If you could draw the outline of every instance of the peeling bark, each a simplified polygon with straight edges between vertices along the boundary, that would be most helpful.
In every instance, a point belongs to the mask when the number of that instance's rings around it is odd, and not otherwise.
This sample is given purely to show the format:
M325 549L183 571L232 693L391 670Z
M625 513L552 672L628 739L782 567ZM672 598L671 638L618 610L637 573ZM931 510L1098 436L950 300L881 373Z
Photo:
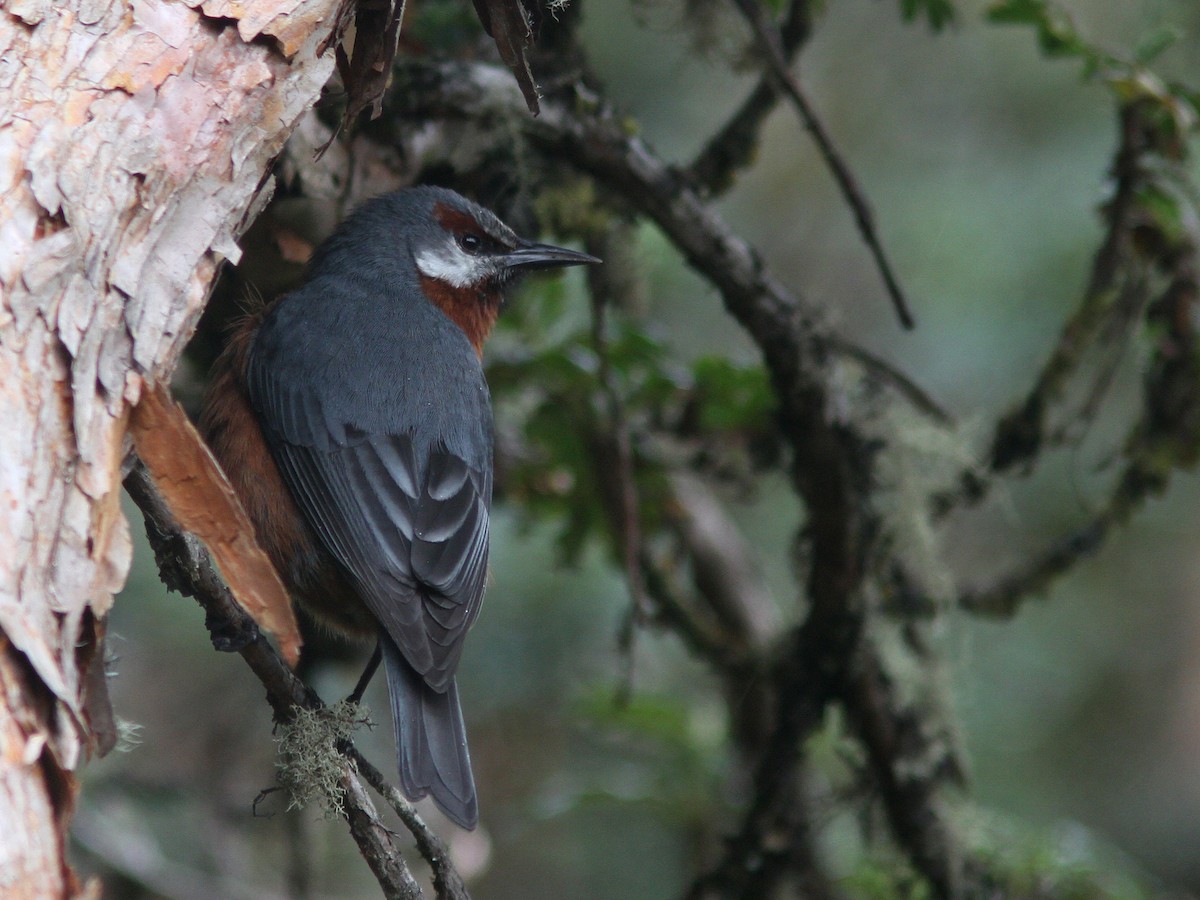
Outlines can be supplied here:
M294 668L299 660L301 638L292 605L283 583L255 539L254 528L217 463L180 406L172 400L166 387L146 392L132 415L131 433L137 455L147 467L180 525L208 546L235 598L254 623L276 638L285 661Z
M338 0L278 0L253 4L96 0L10 0L0 12L0 424L0 738L0 892L7 896L67 896L80 892L62 856L76 770L85 756L110 742L103 688L101 622L126 577L131 550L128 526L119 508L120 470L130 412L148 386L166 382L192 331L220 262L238 259L237 237L272 192L265 171L330 74L333 54L322 55L338 15Z

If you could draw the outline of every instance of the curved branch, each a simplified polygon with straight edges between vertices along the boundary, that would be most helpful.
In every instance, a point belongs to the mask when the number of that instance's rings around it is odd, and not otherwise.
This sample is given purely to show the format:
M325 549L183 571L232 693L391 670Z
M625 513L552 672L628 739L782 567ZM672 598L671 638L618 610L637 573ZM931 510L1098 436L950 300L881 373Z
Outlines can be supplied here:
M791 72L785 45L779 30L769 22L758 0L732 0L748 22L765 57L768 73L791 101L805 127L811 134L845 201L853 212L858 229L880 272L901 324L908 330L916 326L903 291L884 250L874 223L874 215L860 187L812 104Z
M780 402L782 427L793 451L792 477L808 508L812 561L808 584L809 614L780 660L772 679L783 707L775 735L756 770L755 801L721 869L749 871L767 843L766 836L783 822L793 834L792 811L779 807L794 792L803 739L819 726L826 704L835 697L845 703L865 742L872 747L870 729L893 726L904 717L893 705L861 706L854 671L883 671L883 663L862 640L865 611L860 589L881 526L869 500L872 457L867 440L831 411L830 335L807 304L774 279L756 252L738 237L637 138L628 136L611 118L570 116L558 105L547 104L542 119L525 127L532 141L550 154L569 159L621 194L626 201L654 220L691 265L721 291L727 310L743 325L762 352ZM932 798L941 772L916 790L910 789L887 807L896 836L941 896L956 896L961 880L952 834ZM903 756L870 755L882 775L895 780L903 767Z
M991 443L985 473L974 470L963 473L958 488L934 497L931 504L934 516L940 518L961 505L978 503L989 493L995 477L1007 472L1030 472L1042 452L1060 446L1066 431L1054 435L1046 435L1048 417L1085 361L1087 350L1114 319L1128 318L1130 311L1145 308L1147 286L1142 279L1130 279L1130 265L1134 256L1138 195L1146 180L1144 157L1152 152L1142 108L1133 103L1121 111L1118 145L1113 158L1114 190L1103 211L1107 226L1104 237L1093 259L1088 283L1030 391L998 422Z
M685 171L686 177L709 196L722 194L732 187L737 173L751 163L757 149L761 129L783 95L778 80L772 73L765 73L741 106L713 136ZM784 16L779 30L781 47L786 66L790 67L800 49L806 44L811 33L811 6L809 0L793 0Z
M267 690L267 698L278 721L287 721L295 708L321 709L324 705L317 693L297 678L234 600L203 545L179 528L141 461L135 462L125 479L126 491L143 512L149 539L166 586L201 603L218 649L237 650ZM380 819L358 776L360 772L391 803L389 785L349 742L338 748L344 758L340 776L345 819L360 851L387 897L416 898L423 896L419 886L393 842L392 833ZM411 807L401 817L418 841L418 847L434 871L440 899L465 900L468 896L442 845Z

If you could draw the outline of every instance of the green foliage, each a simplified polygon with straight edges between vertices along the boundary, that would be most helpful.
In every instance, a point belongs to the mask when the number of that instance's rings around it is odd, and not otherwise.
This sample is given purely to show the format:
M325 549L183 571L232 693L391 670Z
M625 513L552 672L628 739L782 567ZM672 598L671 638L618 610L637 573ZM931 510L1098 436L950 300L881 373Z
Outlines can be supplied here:
M439 47L443 52L477 41L481 32L480 22L470 5L454 0L425 0L418 4L412 4L407 8L403 29L405 39L429 46Z
M1183 85L1165 83L1145 67L1179 39L1179 28L1168 25L1156 27L1144 34L1127 58L1112 53L1089 41L1080 33L1067 11L1052 0L997 0L987 10L987 18L994 23L1024 25L1034 28L1040 48L1047 56L1079 59L1084 64L1084 77L1098 79L1108 86L1122 104L1142 102L1154 108L1164 133L1176 155L1185 153L1185 136L1196 129L1200 96Z
M680 697L668 695L652 695L644 693L619 701L614 697L610 684L599 684L580 699L576 712L580 718L608 730L618 730L641 739L665 746L677 746L687 750L691 737L688 725L689 709Z
M1152 28L1141 37L1134 49L1133 56L1136 62L1142 65L1149 65L1163 52L1176 43L1182 36L1182 31L1176 26L1167 24Z
M987 896L1022 898L1029 900L1148 900L1156 894L1138 882L1132 863L1077 822L1065 822L1048 829L1034 829L996 815L970 814L964 830L973 837L973 853L988 866L987 881L994 891ZM910 863L896 853L887 852L861 857L841 883L848 896L862 900L928 900L933 896L927 883L914 872Z
M771 415L775 407L775 400L765 370L758 366L742 366L722 357L709 356L698 359L692 367L693 401L695 405L697 424L701 430L710 433L748 431L759 431L769 426Z
M1073 56L1082 58L1094 64L1098 63L1101 55L1092 47L1082 40L1067 12L1050 0L999 0L987 10L987 18L994 23L1028 25L1035 28L1040 46L1043 52L1050 56Z
M705 812L718 794L724 756L722 728L710 728L704 720L707 710L688 698L676 695L639 692L627 698L616 699L609 682L594 685L582 694L575 706L575 719L594 729L607 740L621 745L621 755L632 764L647 763L646 797L628 796L628 800L650 800L667 816L688 819Z
M866 859L842 882L848 896L865 900L932 900L934 895L927 883L913 872L912 867L899 857L888 859L876 858Z
M1004 896L1039 898L1050 900L1148 900L1155 893L1139 883L1134 865L1078 822L1064 822L1048 829L1034 829L992 814L976 822L980 857L989 863L996 878L1003 880Z
M1178 247L1189 238L1188 225L1184 220L1185 210L1183 198L1163 184L1151 183L1142 187L1137 196L1139 212L1144 216L1144 229L1154 228L1153 239L1156 247L1161 247L1170 250ZM1143 240L1151 236L1143 232L1141 236Z
M503 322L496 344L501 348L489 365L489 381L501 412L497 418L521 436L509 450L504 479L507 494L527 523L546 519L561 523L556 543L564 561L574 564L590 541L599 540L608 547L613 560L621 557L616 521L619 485L612 417L614 402L634 439L634 483L639 501L639 525L646 536L661 527L672 504L665 474L666 463L684 453L705 451L715 457L739 451L770 429L774 398L764 370L717 357L703 357L688 367L675 359L668 345L629 318L614 311L599 343L582 311L588 309L585 298L570 295L560 280L535 286L520 299Z
M923 15L931 28L937 33L955 22L957 14L956 8L951 0L900 0L902 18L908 23Z
M605 469L597 459L604 456L604 401L597 378L602 365L586 326L565 304L562 290L547 285L538 295L523 297L514 323L521 333L521 345L488 367L490 384L508 422L518 422L522 441L511 458L512 468L505 473L508 496L516 501L528 523L545 517L562 523L557 543L564 559L575 564L590 537L607 533L604 483ZM612 376L632 398L640 391L652 393L657 350L651 341L628 331L609 346ZM586 308L583 301L576 297L579 307Z

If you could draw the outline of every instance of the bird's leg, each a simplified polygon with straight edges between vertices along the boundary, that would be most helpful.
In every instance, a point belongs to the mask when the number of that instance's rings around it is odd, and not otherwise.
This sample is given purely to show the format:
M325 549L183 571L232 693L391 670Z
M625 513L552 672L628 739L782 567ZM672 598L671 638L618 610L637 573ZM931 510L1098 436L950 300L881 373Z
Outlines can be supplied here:
M382 645L378 639L374 650L352 693L347 697L347 701L356 705L360 703L361 699L379 666L382 659Z

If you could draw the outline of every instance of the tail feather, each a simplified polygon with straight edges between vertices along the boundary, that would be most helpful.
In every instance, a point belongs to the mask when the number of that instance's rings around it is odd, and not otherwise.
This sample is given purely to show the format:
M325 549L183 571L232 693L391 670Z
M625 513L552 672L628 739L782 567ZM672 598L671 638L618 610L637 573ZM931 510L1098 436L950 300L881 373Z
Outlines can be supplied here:
M449 818L463 828L474 829L478 820L478 806L468 749L466 734L455 681L451 680L445 692L434 691L406 660L396 644L386 635L381 635L394 723L401 788L410 799L417 800L428 795Z

